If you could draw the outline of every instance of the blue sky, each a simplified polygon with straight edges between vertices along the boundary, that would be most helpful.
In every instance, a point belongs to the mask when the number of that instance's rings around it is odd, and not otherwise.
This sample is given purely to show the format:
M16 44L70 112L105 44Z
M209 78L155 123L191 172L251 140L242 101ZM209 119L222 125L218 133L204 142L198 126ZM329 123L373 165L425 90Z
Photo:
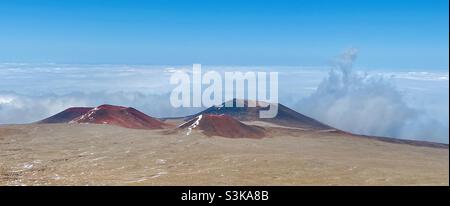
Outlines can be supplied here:
M236 1L232 0L222 1L99 1L95 0L85 1L16 0L0 2L0 62L29 62L133 64L182 65L195 63L221 65L327 65L330 58L346 48L355 47L360 51L357 65L361 67L399 69L439 69L448 70L449 63L449 0L442 0L350 1Z

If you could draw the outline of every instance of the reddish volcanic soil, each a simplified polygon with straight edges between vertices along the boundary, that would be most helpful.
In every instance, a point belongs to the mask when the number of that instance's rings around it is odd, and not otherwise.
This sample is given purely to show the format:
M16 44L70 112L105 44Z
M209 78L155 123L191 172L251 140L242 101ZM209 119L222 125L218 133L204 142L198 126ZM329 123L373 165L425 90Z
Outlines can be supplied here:
M68 109L67 109L55 115L45 119L38 122L37 123L47 124L54 123L68 123L74 119L84 114L85 114L92 109L94 108L90 107L73 107Z
M179 128L188 129L188 135L192 129L198 129L202 130L205 135L210 136L219 136L233 138L261 138L265 136L265 130L260 127L247 125L229 116L225 115L202 114L196 117L181 125Z
M138 129L162 129L166 124L139 111L133 108L129 108L125 107L109 105L101 105L101 106L94 108L90 110L86 113L79 117L73 120L72 122L81 123L106 124L114 125L127 128Z

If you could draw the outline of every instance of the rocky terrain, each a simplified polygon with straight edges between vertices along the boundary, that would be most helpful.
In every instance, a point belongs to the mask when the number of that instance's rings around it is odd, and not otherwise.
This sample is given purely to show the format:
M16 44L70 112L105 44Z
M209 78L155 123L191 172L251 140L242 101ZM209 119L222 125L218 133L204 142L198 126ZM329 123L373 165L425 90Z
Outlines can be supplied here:
M20 125L0 125L0 185L449 185L449 152L447 144L355 135L330 127L282 106L279 115L271 120L258 119L256 115L258 110L265 108L213 107L201 113L186 117L166 119L153 118L133 108L109 105L103 105L93 108L70 108L60 113L34 124Z

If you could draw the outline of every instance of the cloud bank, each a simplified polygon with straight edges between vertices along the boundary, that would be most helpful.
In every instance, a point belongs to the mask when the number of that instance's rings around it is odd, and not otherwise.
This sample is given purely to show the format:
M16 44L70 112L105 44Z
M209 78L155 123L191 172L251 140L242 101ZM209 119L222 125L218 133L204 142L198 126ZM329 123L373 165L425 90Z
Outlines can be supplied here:
M172 108L169 101L169 94L146 94L139 92L99 92L87 93L77 92L61 95L50 94L37 96L19 95L21 94L0 92L0 124L25 123L29 123L37 121L53 115L70 107L94 107L103 104L107 104L122 105L136 108L154 117L173 117L189 115L193 113L201 110L201 108Z
M359 134L424 140L444 142L448 142L448 128L436 120L426 115L424 111L410 107L405 101L402 93L386 78L380 75L370 75L363 73L354 72L352 68L358 52L354 49L350 49L335 60L335 65L326 78L321 82L316 90L309 96L303 99L296 104L295 108L299 111L314 118L337 128Z
M448 71L383 69L367 71L360 68L353 68L353 62L356 58L356 50L350 50L335 61L334 65L328 67L244 66L214 66L202 65L203 73L209 70L222 71L279 71L279 96L280 102L300 112L343 130L362 134L375 135L443 142L448 142L449 106L449 85ZM173 87L169 83L170 73L181 70L190 72L193 65L179 66L115 65L72 65L50 64L0 64L0 124L25 123L37 121L73 106L96 106L107 103L134 107L152 116L159 117L182 116L197 112L202 108L171 108L169 100L169 94Z

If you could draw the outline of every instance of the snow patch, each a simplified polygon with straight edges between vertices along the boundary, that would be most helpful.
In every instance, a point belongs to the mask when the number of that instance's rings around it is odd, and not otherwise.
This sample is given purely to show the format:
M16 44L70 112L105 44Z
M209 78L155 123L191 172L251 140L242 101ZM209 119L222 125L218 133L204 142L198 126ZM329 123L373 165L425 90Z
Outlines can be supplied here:
M89 111L85 114L84 113L81 117L71 121L68 123L75 123L80 120L86 119L93 120L93 119L92 115L96 113L95 112L99 110L98 106L97 108L96 106L95 108Z
M199 115L197 118L197 119L193 124L188 127L188 133L187 131L186 135L190 135L192 131L192 129L196 128L199 124L201 119L202 119L202 115Z

